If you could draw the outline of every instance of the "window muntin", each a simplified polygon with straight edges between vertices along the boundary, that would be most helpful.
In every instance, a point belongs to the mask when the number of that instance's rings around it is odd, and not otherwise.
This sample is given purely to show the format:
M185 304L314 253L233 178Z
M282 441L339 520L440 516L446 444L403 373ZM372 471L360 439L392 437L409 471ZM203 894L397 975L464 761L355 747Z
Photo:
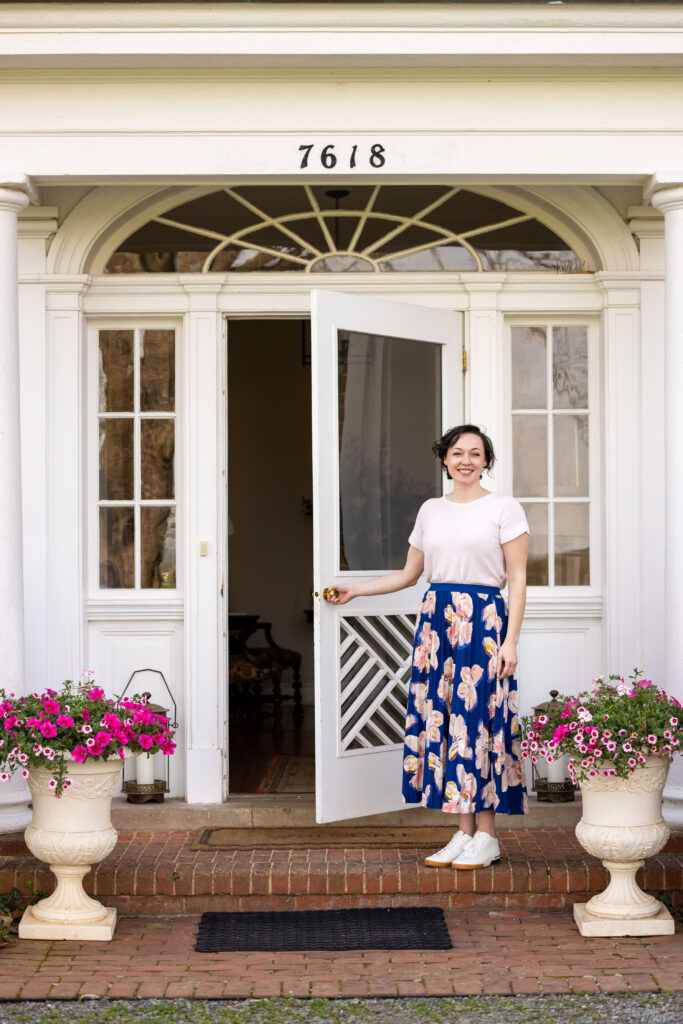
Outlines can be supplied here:
M591 460L594 456L590 435L589 363L588 327L584 325L516 325L511 328L511 373L513 493L525 508L531 532L527 579L530 586L589 586L591 582L590 560Z
M175 272L188 273L274 271L313 272L351 272L533 270L575 273L586 269L570 246L540 221L495 199L459 187L398 185L332 187L328 186L234 185L181 204L153 218L130 235L107 261L105 273Z
M97 496L99 549L99 590L119 590L176 589L176 487L175 330L135 328L122 330L103 329L98 332L98 395L97 426L98 448L98 491Z

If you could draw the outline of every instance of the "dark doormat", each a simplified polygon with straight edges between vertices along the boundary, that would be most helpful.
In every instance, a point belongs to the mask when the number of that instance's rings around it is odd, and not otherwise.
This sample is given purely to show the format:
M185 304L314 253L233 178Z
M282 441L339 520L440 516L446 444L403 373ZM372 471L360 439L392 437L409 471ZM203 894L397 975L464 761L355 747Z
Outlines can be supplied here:
M330 951L376 949L390 950L413 949L451 949L452 945L441 907L397 907L307 911L212 912L202 914L195 950L199 952L278 951Z

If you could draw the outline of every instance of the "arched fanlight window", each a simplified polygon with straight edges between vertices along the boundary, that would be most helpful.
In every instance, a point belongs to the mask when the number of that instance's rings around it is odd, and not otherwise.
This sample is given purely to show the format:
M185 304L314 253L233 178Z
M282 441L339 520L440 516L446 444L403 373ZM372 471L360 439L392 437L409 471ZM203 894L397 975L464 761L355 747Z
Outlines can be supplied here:
M269 271L346 272L534 270L576 272L584 269L576 253L542 222L497 200L458 187L398 185L352 185L345 187L282 185L239 185L219 190L184 203L151 220L128 237L108 260L106 273L172 272L189 273Z

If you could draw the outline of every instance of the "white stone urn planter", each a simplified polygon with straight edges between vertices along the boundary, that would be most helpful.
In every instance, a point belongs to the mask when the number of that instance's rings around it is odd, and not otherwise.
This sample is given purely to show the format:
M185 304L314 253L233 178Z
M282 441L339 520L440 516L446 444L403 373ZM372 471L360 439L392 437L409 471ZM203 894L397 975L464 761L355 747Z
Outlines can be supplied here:
M73 785L58 799L49 784L53 772L44 768L30 768L28 781L33 805L33 818L25 833L26 845L35 856L49 865L57 880L56 889L50 896L27 908L19 924L19 938L32 939L112 940L117 916L115 908L107 908L86 894L81 882L92 866L105 858L115 847L117 834L111 823L111 802L122 772L123 760L117 756L104 760L70 761L69 770Z
M674 933L674 922L667 908L660 902L640 889L635 878L637 870L644 865L644 859L660 851L668 839L669 829L662 816L662 795L670 762L653 756L627 778L598 776L580 781L583 801L582 817L576 827L576 835L582 846L591 854L601 859L610 874L610 882L606 890L584 904L574 904L574 918L582 935L598 936L653 935Z

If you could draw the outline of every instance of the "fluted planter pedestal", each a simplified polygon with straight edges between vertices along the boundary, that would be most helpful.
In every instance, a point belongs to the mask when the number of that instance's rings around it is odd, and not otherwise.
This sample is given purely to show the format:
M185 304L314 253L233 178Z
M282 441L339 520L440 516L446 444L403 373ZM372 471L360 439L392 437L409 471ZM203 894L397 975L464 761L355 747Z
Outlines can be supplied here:
M115 908L107 908L84 892L82 881L92 865L100 862L112 851L118 836L111 823L111 800L119 782L123 761L116 757L108 760L81 763L71 762L68 773L74 784L58 799L49 787L51 772L45 769L31 769L28 780L33 802L33 818L25 833L26 844L35 856L48 863L57 880L56 889L50 896L27 908L19 923L19 938L26 939L109 940L113 937L117 914Z
M660 851L668 839L669 829L662 817L662 795L669 764L658 758L652 758L642 767L637 769L626 779L598 776L580 783L583 801L582 817L576 827L576 834L582 846L592 855L600 858L610 874L610 882L606 890L585 903L574 905L574 920L583 936L628 936L674 934L674 922L667 908L660 902L640 889L634 877L646 858Z

